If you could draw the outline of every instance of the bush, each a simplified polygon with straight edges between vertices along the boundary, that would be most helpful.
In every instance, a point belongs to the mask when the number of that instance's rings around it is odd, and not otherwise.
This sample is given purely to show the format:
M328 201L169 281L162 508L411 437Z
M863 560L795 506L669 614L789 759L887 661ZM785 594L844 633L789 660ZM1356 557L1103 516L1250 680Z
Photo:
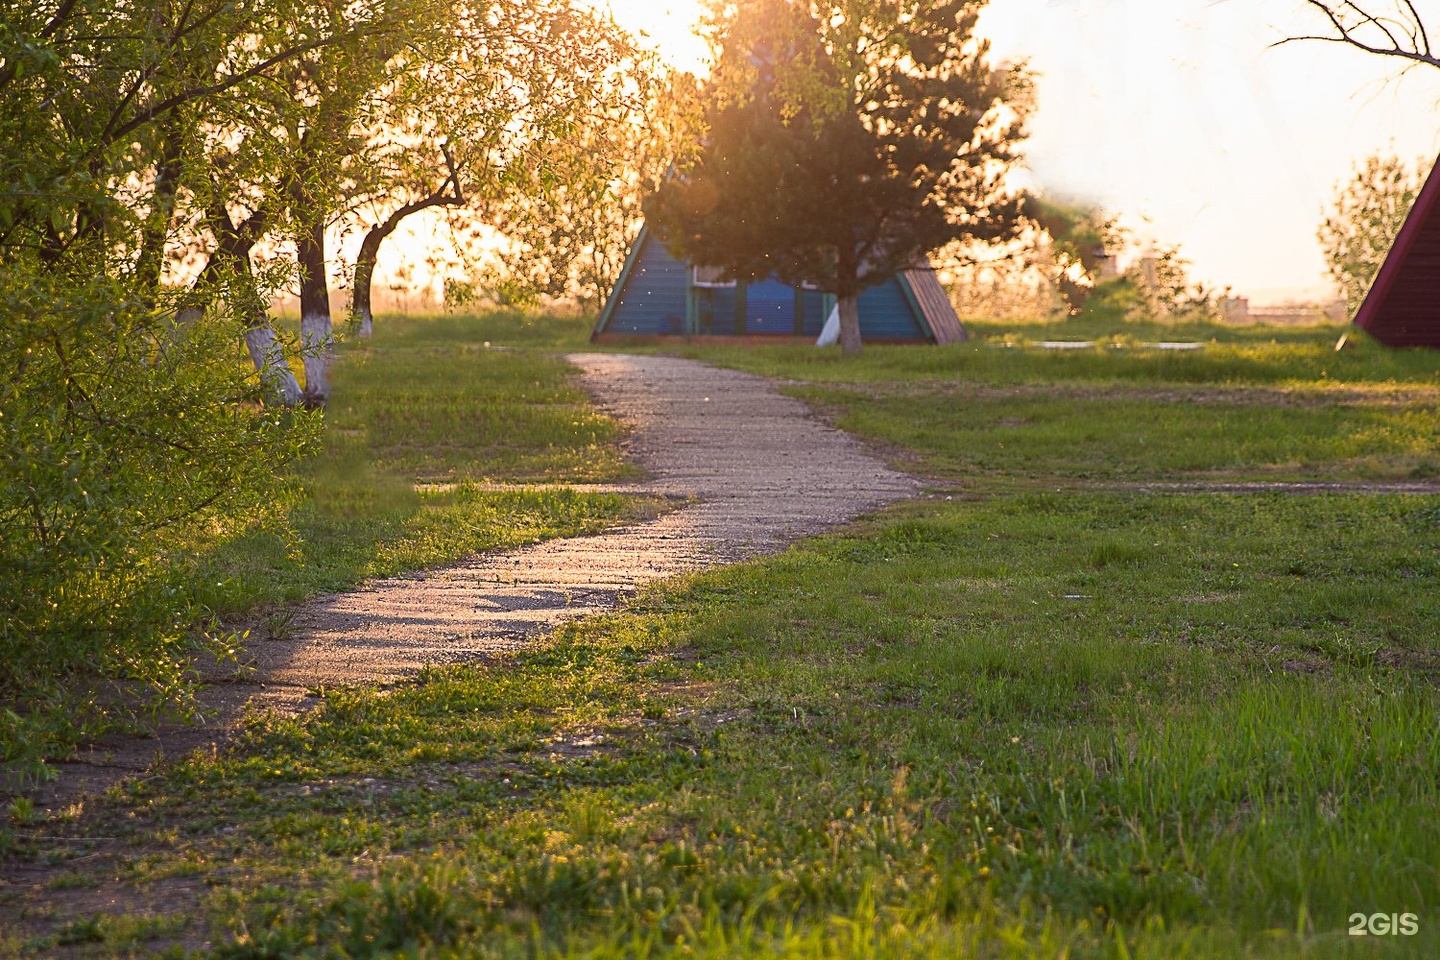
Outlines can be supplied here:
M238 356L239 331L221 317L180 330L130 294L122 280L57 276L37 266L11 262L0 277L0 431L0 700L18 709L0 729L0 759L11 766L53 752L79 736L188 707L186 662L201 649L224 653L224 639L196 628L203 612L191 608L185 585L197 544L266 517L282 494L280 469L308 449L320 424L314 415L275 410L261 403L259 381Z

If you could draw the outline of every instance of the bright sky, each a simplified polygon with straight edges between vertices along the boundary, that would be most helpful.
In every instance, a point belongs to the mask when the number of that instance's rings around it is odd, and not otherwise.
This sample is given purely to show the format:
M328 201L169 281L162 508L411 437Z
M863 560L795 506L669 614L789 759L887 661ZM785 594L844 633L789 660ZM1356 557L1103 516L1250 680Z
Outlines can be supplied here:
M1146 217L1155 240L1180 244L1200 278L1265 303L1330 295L1315 234L1324 207L1357 160L1376 150L1393 151L1409 159L1440 154L1440 70L1424 67L1401 74L1397 64L1324 42L1272 45L1292 33L1319 32L1321 26L1302 0L992 0L980 23L998 59L1026 59L1039 74L1039 103L1026 153L1036 184L1058 194L1095 201L1134 220ZM705 47L690 29L701 11L699 0L608 0L619 22L646 34L673 64L693 70L704 60ZM1432 27L1440 24L1440 0L1417 0L1416 6Z

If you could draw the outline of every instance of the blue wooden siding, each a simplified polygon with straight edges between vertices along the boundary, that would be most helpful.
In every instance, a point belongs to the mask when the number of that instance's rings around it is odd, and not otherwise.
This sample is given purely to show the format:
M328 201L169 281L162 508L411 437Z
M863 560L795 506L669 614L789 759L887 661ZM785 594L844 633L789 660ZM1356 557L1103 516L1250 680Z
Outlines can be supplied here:
M695 302L696 316L696 331L701 334L720 335L733 335L736 331L736 313L737 287L695 287L692 294Z
M669 255L662 244L647 235L642 249L622 289L606 329L618 333L647 335L684 334L687 304L688 267Z
M862 339L880 340L893 339L928 339L927 333L922 330L911 306L900 287L897 279L869 289L862 293L858 299L858 306Z
M803 329L804 335L818 338L828 317L829 309L833 304L833 300L820 291L804 290L802 294L802 307Z
M794 335L795 289L777 280L768 279L761 282L749 283L746 288L746 334L769 334Z

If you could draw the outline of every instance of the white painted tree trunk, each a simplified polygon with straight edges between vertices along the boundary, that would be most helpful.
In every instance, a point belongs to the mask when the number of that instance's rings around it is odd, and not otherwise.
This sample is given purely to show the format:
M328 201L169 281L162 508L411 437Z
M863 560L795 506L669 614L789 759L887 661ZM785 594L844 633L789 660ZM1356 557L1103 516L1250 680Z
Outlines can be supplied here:
M357 336L361 339L370 339L373 331L372 289L376 258L380 244L389 232L385 223L370 230L365 237L355 263L352 298L352 319L358 321Z
M307 403L313 406L323 405L329 397L329 368L333 358L334 342L331 317L327 313L303 315L301 321L301 342L305 381L304 397Z
M303 393L297 380L286 361L282 345L276 340L273 330L267 325L249 328L243 335L252 361L264 384L273 390L282 403L287 406L295 406L301 401Z
M839 298L837 303L839 318L840 334L839 338L843 353L851 355L858 354L861 350L862 344L859 321L858 306L858 298L853 296Z

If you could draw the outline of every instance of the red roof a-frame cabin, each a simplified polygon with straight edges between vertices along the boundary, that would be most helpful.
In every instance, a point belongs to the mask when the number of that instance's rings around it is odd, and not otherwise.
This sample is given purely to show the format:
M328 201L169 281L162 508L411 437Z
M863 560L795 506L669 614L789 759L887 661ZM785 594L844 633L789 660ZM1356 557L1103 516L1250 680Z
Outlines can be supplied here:
M1417 346L1440 348L1440 161L1437 161L1356 316L1354 322L1382 343L1390 347Z

